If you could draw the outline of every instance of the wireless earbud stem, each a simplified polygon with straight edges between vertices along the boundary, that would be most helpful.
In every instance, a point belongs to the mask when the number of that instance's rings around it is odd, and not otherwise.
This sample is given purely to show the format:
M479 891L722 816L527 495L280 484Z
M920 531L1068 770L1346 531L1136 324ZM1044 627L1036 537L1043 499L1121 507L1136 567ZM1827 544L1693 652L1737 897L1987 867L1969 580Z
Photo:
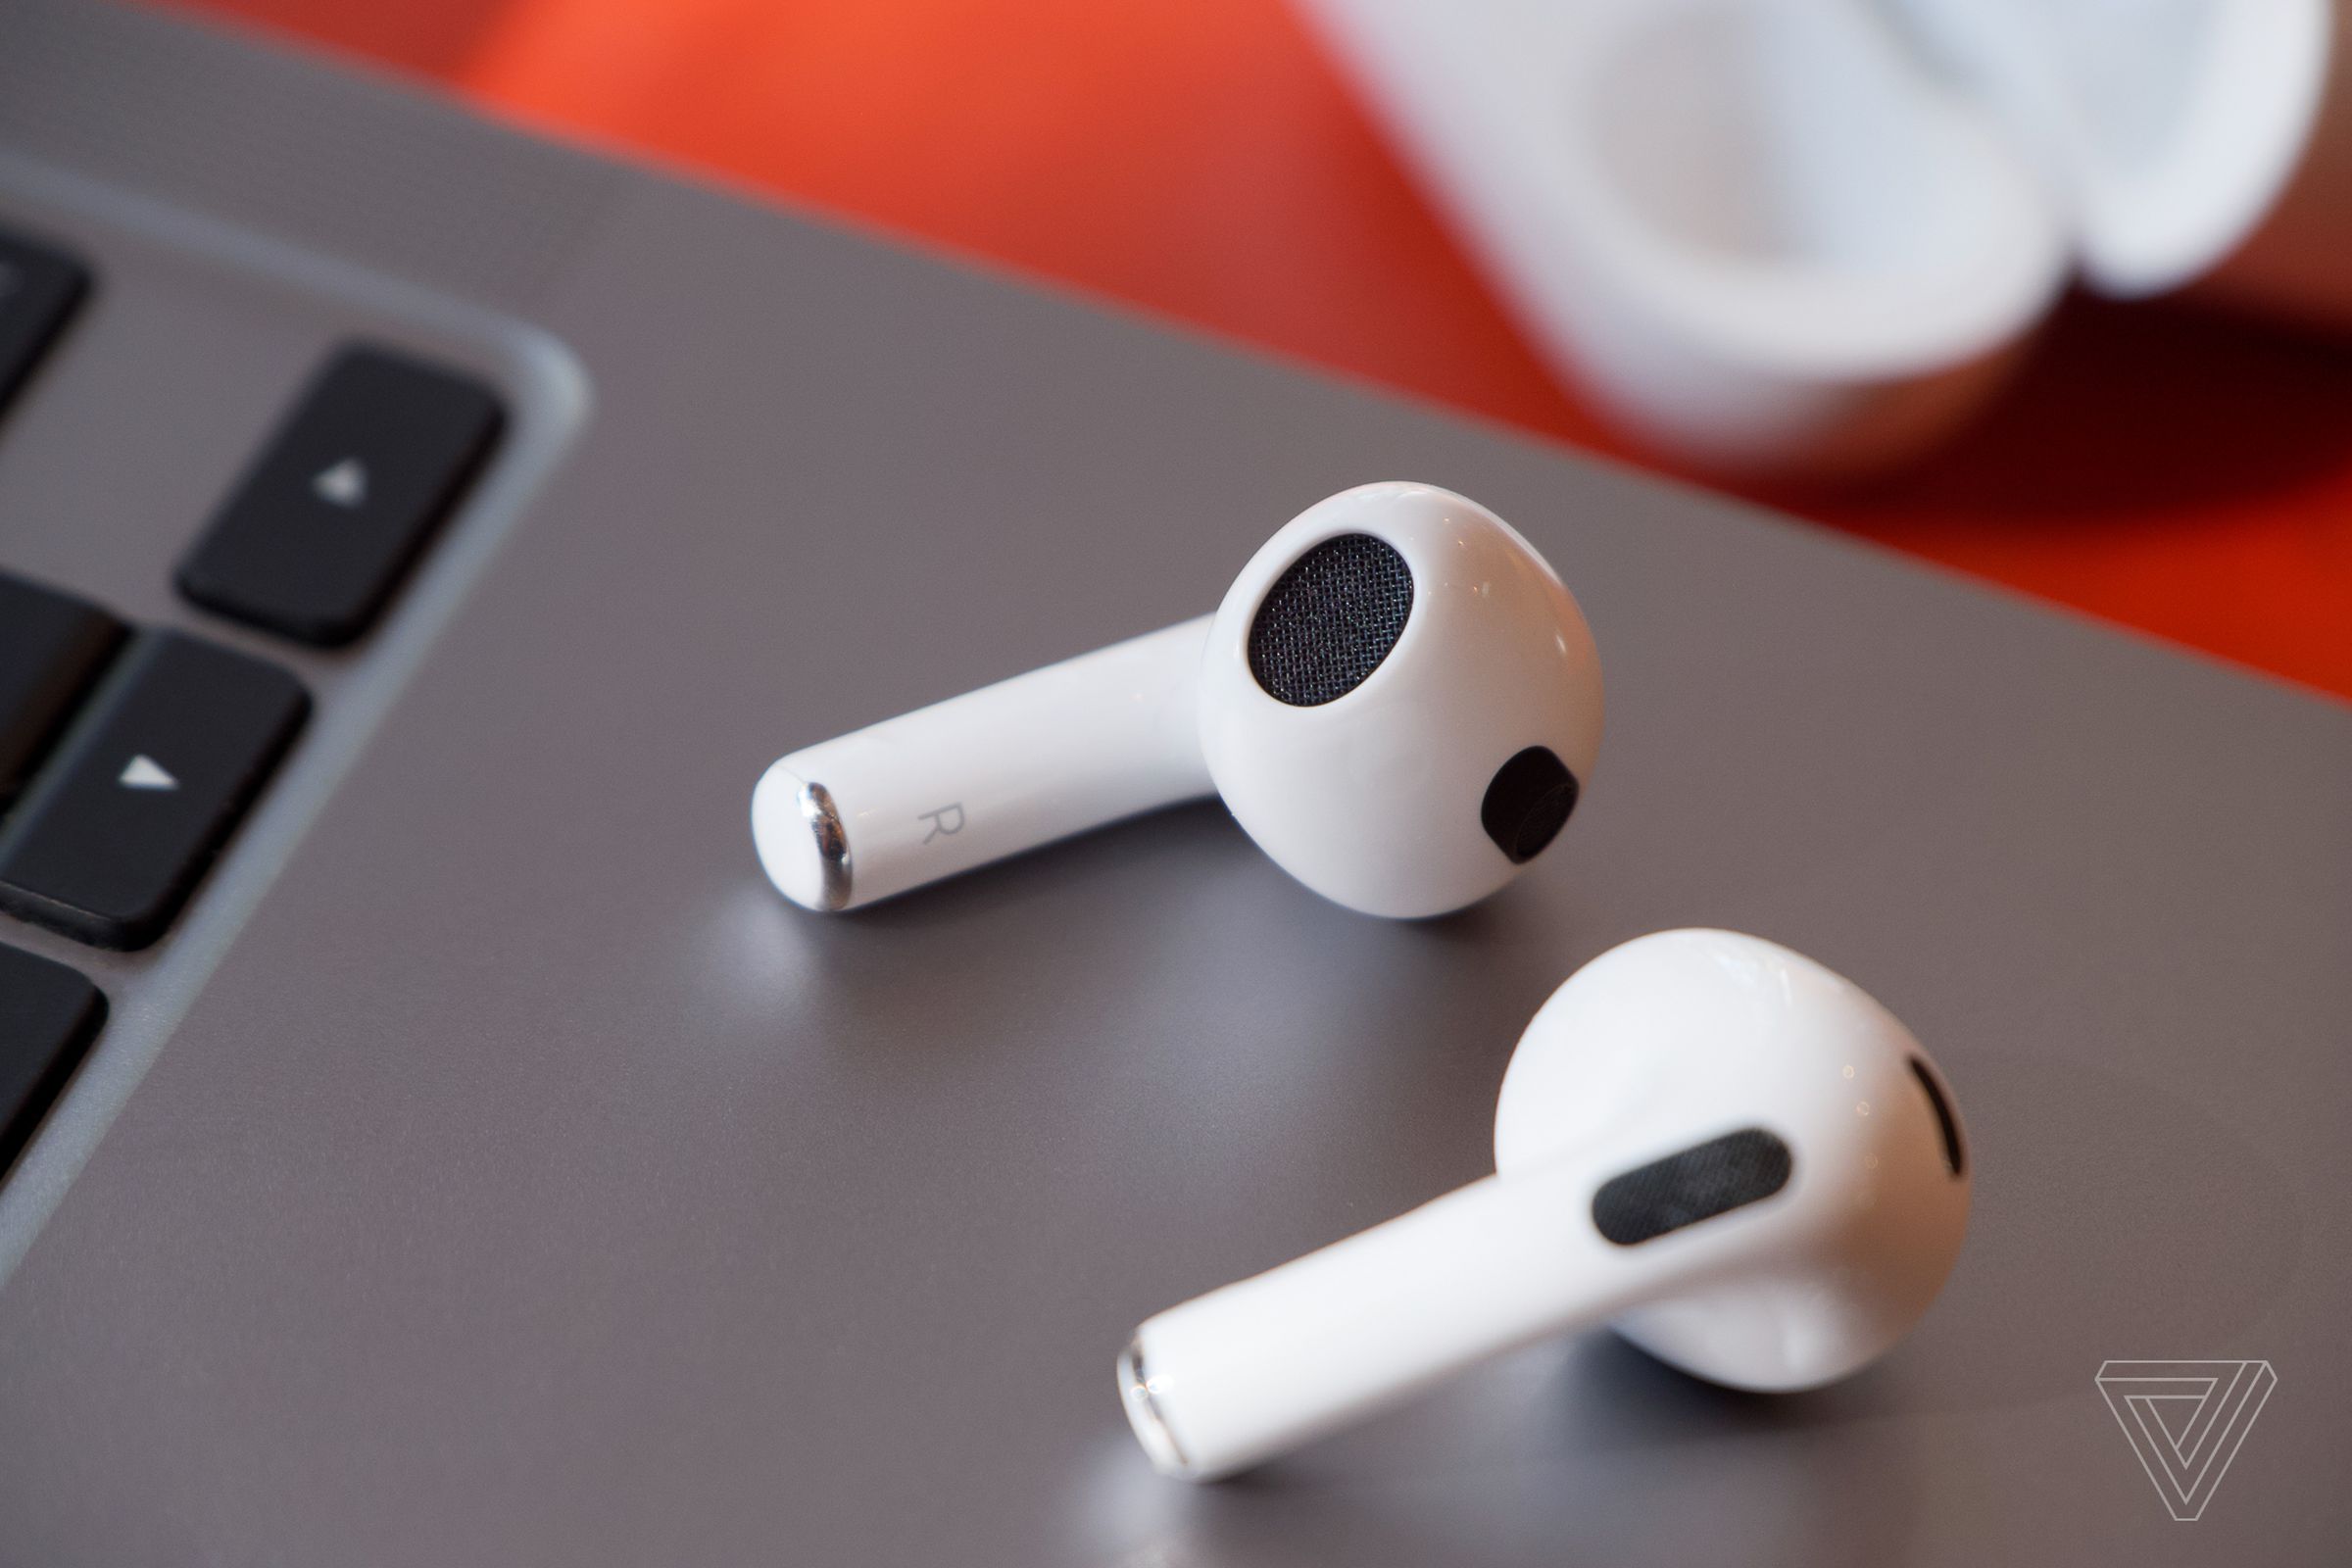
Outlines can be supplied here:
M785 756L767 769L753 794L752 818L757 851L772 881L795 902L819 911L857 907L1129 815L1212 793L1197 734L1198 682L1209 618L1203 616L1030 672Z
M1581 1218L1612 1166L1580 1160L1509 1178L1489 1177L1276 1269L1217 1290L1148 1319L1120 1359L1119 1379L1129 1417L1147 1451L1163 1472L1199 1481L1226 1476L1346 1425L1503 1349L1607 1321L1655 1287L1675 1250L1614 1247Z

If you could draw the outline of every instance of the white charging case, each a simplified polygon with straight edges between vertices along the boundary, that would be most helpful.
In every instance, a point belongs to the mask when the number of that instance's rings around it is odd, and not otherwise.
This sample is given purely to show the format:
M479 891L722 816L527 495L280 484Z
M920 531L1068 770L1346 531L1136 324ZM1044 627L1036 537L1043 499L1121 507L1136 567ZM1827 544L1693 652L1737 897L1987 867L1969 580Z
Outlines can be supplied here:
M2214 277L2215 288L2305 315L2352 320L2352 271L2337 247L2352 187L2352 107L2329 99L2330 37L2352 1L2189 0L1305 0L1432 189L1544 348L1631 431L1687 460L1723 469L1838 472L1898 461L1945 432L1984 397L2068 282L2124 298L2167 291L2203 277L2242 249L2248 266ZM2259 227L2279 229L2279 244L2246 244Z

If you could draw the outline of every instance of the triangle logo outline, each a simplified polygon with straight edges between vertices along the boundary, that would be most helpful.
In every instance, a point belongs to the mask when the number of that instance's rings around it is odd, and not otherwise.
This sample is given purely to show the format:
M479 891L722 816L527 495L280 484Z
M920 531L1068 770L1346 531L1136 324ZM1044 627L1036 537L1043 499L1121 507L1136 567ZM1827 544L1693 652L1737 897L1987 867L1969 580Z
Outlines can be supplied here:
M2167 1361L2110 1360L2102 1363L2094 1383L2175 1521L2193 1522L2204 1513L2278 1382L2268 1360Z

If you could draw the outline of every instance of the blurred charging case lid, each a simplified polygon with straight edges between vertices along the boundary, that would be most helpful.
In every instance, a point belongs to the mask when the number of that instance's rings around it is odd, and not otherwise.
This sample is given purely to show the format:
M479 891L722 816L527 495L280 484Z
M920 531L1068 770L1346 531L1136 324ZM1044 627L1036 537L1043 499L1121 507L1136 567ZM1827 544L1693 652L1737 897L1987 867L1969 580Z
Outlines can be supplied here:
M1539 340L1622 421L1657 445L1712 467L1825 472L1884 466L1935 440L1978 405L2069 280L2120 297L2163 292L2204 274L2239 244L2278 200L2312 135L2329 66L2329 0L1306 0L1419 169Z

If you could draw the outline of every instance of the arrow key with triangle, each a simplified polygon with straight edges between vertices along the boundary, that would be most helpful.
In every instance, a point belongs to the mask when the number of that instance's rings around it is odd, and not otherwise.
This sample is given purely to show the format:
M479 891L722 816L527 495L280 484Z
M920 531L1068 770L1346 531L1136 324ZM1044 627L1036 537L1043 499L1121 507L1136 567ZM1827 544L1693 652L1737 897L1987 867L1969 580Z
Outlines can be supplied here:
M0 908L96 946L123 949L145 948L169 927L299 731L309 711L309 696L295 676L272 664L184 634L158 631L139 635L101 680L83 712L0 826Z
M343 646L371 627L486 462L504 421L503 405L490 387L468 375L373 345L351 344L336 353L305 390L179 567L177 583L184 596L208 610L318 646Z

